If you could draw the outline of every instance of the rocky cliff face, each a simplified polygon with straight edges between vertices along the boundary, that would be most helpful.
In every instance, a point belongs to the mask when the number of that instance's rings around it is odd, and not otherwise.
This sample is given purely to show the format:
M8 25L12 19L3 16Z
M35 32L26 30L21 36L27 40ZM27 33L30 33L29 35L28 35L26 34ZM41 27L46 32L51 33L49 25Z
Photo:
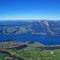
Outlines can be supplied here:
M11 25L8 21L9 24L8 25L5 21L5 24L0 24L0 34L22 34L27 33L32 34L36 34L49 35L60 35L60 21L56 21L46 20L42 20L38 21L34 21L24 22L19 21L17 24L16 21L14 23L13 21Z

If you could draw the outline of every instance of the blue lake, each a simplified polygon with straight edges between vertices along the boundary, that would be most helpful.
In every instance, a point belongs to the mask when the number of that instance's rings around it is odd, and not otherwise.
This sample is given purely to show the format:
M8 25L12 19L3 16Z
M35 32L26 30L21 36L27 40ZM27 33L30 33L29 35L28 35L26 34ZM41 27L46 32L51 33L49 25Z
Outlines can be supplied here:
M51 35L53 36L48 35L44 35L34 34L20 34L16 35L0 35L0 43L2 41L11 40L15 40L24 42L25 41L35 41L48 45L60 44L60 36L55 36Z

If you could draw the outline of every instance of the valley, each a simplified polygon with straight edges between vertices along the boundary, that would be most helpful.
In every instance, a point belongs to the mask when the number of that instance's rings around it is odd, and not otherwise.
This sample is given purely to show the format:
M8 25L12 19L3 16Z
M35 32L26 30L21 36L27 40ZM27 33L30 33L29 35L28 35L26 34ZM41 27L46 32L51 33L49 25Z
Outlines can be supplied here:
M8 41L0 43L0 56L1 60L59 60L60 59L60 45L45 45L38 42L21 42L11 41ZM1 49L2 44L3 46ZM59 48L57 48L58 46ZM14 42L14 43L13 44L13 42ZM4 45L4 43L5 43L5 44ZM4 48L3 49L3 47L4 47ZM21 47L22 47L22 48L21 49Z

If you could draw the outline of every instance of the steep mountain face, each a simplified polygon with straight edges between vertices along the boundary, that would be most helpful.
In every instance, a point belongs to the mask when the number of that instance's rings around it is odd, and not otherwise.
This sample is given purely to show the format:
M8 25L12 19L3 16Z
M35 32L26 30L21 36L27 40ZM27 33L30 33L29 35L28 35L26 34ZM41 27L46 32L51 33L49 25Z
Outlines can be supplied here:
M12 24L9 20L8 25L6 21L4 22L3 20L2 23L0 25L0 34L22 34L27 33L32 34L36 34L49 35L60 35L60 21L56 21L46 20L42 20L38 21L34 21L22 22L24 21L20 22L22 21L15 22L17 21L12 21Z
M42 20L42 25L44 26L42 26L45 33L47 34L56 35L60 35L60 21L56 21L44 20L43 22ZM40 22L40 24L41 24L41 23Z
M57 21L53 22L49 21L49 23L51 31L54 31L52 32L56 35L60 35L60 21Z

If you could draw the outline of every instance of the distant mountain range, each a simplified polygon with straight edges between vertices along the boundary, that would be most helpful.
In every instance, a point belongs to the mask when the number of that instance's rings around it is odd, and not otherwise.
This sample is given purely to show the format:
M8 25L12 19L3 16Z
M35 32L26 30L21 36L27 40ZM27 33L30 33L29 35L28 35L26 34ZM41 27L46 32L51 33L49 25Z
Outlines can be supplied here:
M39 20L34 21L33 20L29 21L0 21L0 34L9 34L7 35L12 34L26 34L24 33L31 34L35 34L48 35L60 35L60 21L47 20L43 20L37 21Z

